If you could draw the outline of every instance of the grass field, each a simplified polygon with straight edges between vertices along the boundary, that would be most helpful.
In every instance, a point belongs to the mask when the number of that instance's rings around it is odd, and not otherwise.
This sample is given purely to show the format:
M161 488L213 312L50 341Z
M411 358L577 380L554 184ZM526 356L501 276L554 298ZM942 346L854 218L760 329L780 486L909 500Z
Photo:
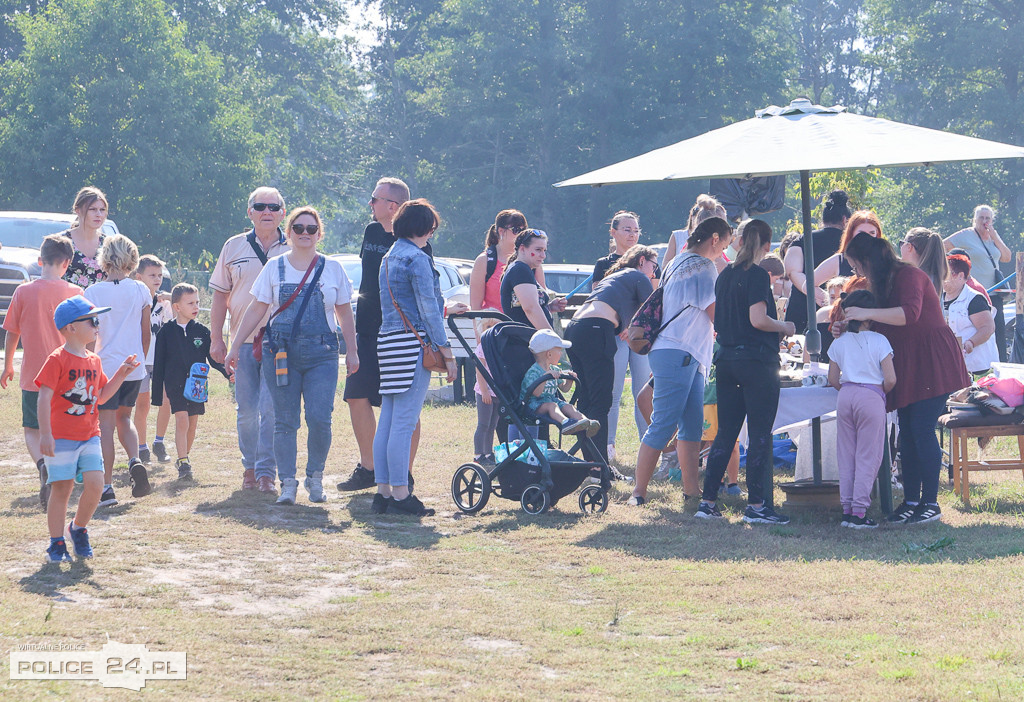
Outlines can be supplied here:
M96 559L44 567L45 519L37 503L35 470L23 452L19 405L8 390L0 407L0 544L0 645L5 653L25 644L80 644L92 652L110 640L188 653L187 681L152 681L139 693L77 681L10 681L7 654L0 661L0 700L103 699L255 700L326 699L694 699L700 697L751 700L1018 700L1024 698L1024 517L1024 482L1014 473L978 479L972 510L966 510L942 482L943 523L863 532L837 528L834 515L796 515L787 527L753 528L739 521L741 502L727 503L727 523L703 524L675 485L657 485L648 508L626 508L619 488L603 517L582 517L570 495L550 514L529 518L516 503L494 498L480 516L458 515L448 493L451 474L470 454L475 412L471 407L431 407L423 415L423 439L416 465L417 493L439 513L420 522L370 514L370 494L340 495L332 486L352 468L357 455L345 407L337 400L334 443L325 480L330 501L311 506L300 486L300 505L280 508L258 493L242 492L231 402L219 383L192 455L197 485L177 486L172 465L154 466L155 494L132 501L122 467L115 478L122 504L99 512L90 527ZM623 407L622 469L631 473L637 439Z

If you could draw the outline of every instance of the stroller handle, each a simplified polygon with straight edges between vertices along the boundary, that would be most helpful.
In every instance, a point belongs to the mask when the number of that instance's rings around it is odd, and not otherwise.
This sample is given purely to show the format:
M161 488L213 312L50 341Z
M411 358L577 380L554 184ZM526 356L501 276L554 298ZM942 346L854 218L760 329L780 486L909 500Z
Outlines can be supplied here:
M579 381L575 374L564 373L557 379L550 373L545 373L527 387L525 391L526 398L528 397L542 384L550 380L554 380L561 381L566 380L575 383Z

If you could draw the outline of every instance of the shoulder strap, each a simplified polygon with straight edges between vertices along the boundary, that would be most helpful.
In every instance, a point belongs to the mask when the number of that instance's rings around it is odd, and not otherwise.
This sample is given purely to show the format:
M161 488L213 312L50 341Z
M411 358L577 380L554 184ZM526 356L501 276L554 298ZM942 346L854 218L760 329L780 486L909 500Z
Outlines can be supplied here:
M316 271L313 278L307 288L292 327L291 338L295 338L298 333L299 325L312 293L316 287L325 266L326 257L318 254L316 261L317 265Z
M978 238L983 250L986 254L991 264L995 270L997 283L1000 278L1000 270L998 265L987 248L985 240L981 238L980 233L976 229L972 228L972 230Z
M268 319L266 327L269 327L272 320L291 305L301 290L310 274L316 266L320 257L313 259L304 274L299 285L293 292L286 302L273 313ZM283 257L279 263L281 267L279 270L283 270Z
M386 280L388 291L395 309L397 310L407 330L412 332L421 346L426 347L425 343L413 325L408 320L401 308L397 303L390 286L388 261L386 258L384 261Z
M263 266L267 264L268 258L261 246L257 242L254 228L246 237L249 244Z
M492 246L485 249L486 257L486 269L485 282L492 277L496 270L498 261L497 258L497 248Z

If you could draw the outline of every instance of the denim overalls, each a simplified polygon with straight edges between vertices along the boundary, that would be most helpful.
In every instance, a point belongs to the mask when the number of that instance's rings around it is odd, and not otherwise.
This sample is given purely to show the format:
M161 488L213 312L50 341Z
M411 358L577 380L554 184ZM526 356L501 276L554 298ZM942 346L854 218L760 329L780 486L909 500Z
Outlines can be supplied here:
M306 291L300 291L293 302L273 320L264 343L263 352L265 361L262 366L266 383L273 398L275 414L274 449L279 477L282 481L295 478L297 467L297 432L300 425L300 395L304 404L308 431L306 476L311 477L315 472L323 471L332 440L331 422L339 370L339 345L337 333L327 324L322 291L314 289L293 338L292 330ZM278 387L275 374L274 349L287 348L288 384ZM278 258L279 289L278 305L284 305L298 286L285 283L285 255Z

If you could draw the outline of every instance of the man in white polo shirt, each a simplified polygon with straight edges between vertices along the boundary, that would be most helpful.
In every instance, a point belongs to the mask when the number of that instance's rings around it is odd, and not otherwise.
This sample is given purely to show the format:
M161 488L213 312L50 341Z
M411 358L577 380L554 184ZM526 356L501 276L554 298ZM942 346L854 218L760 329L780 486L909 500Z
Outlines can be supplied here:
M228 351L223 332L226 314L230 312L230 333L233 338L253 297L249 291L268 258L287 252L289 247L279 226L286 214L284 199L276 188L260 187L253 191L248 198L248 215L253 224L252 229L232 237L225 242L209 283L213 293L211 313L211 357L222 363ZM264 381L260 363L253 358L251 336L242 347L235 375L235 392L238 440L244 470L242 488L275 493L276 467L273 450L274 414L272 400ZM257 328L266 324L266 317ZM263 361L273 363L273 357Z

